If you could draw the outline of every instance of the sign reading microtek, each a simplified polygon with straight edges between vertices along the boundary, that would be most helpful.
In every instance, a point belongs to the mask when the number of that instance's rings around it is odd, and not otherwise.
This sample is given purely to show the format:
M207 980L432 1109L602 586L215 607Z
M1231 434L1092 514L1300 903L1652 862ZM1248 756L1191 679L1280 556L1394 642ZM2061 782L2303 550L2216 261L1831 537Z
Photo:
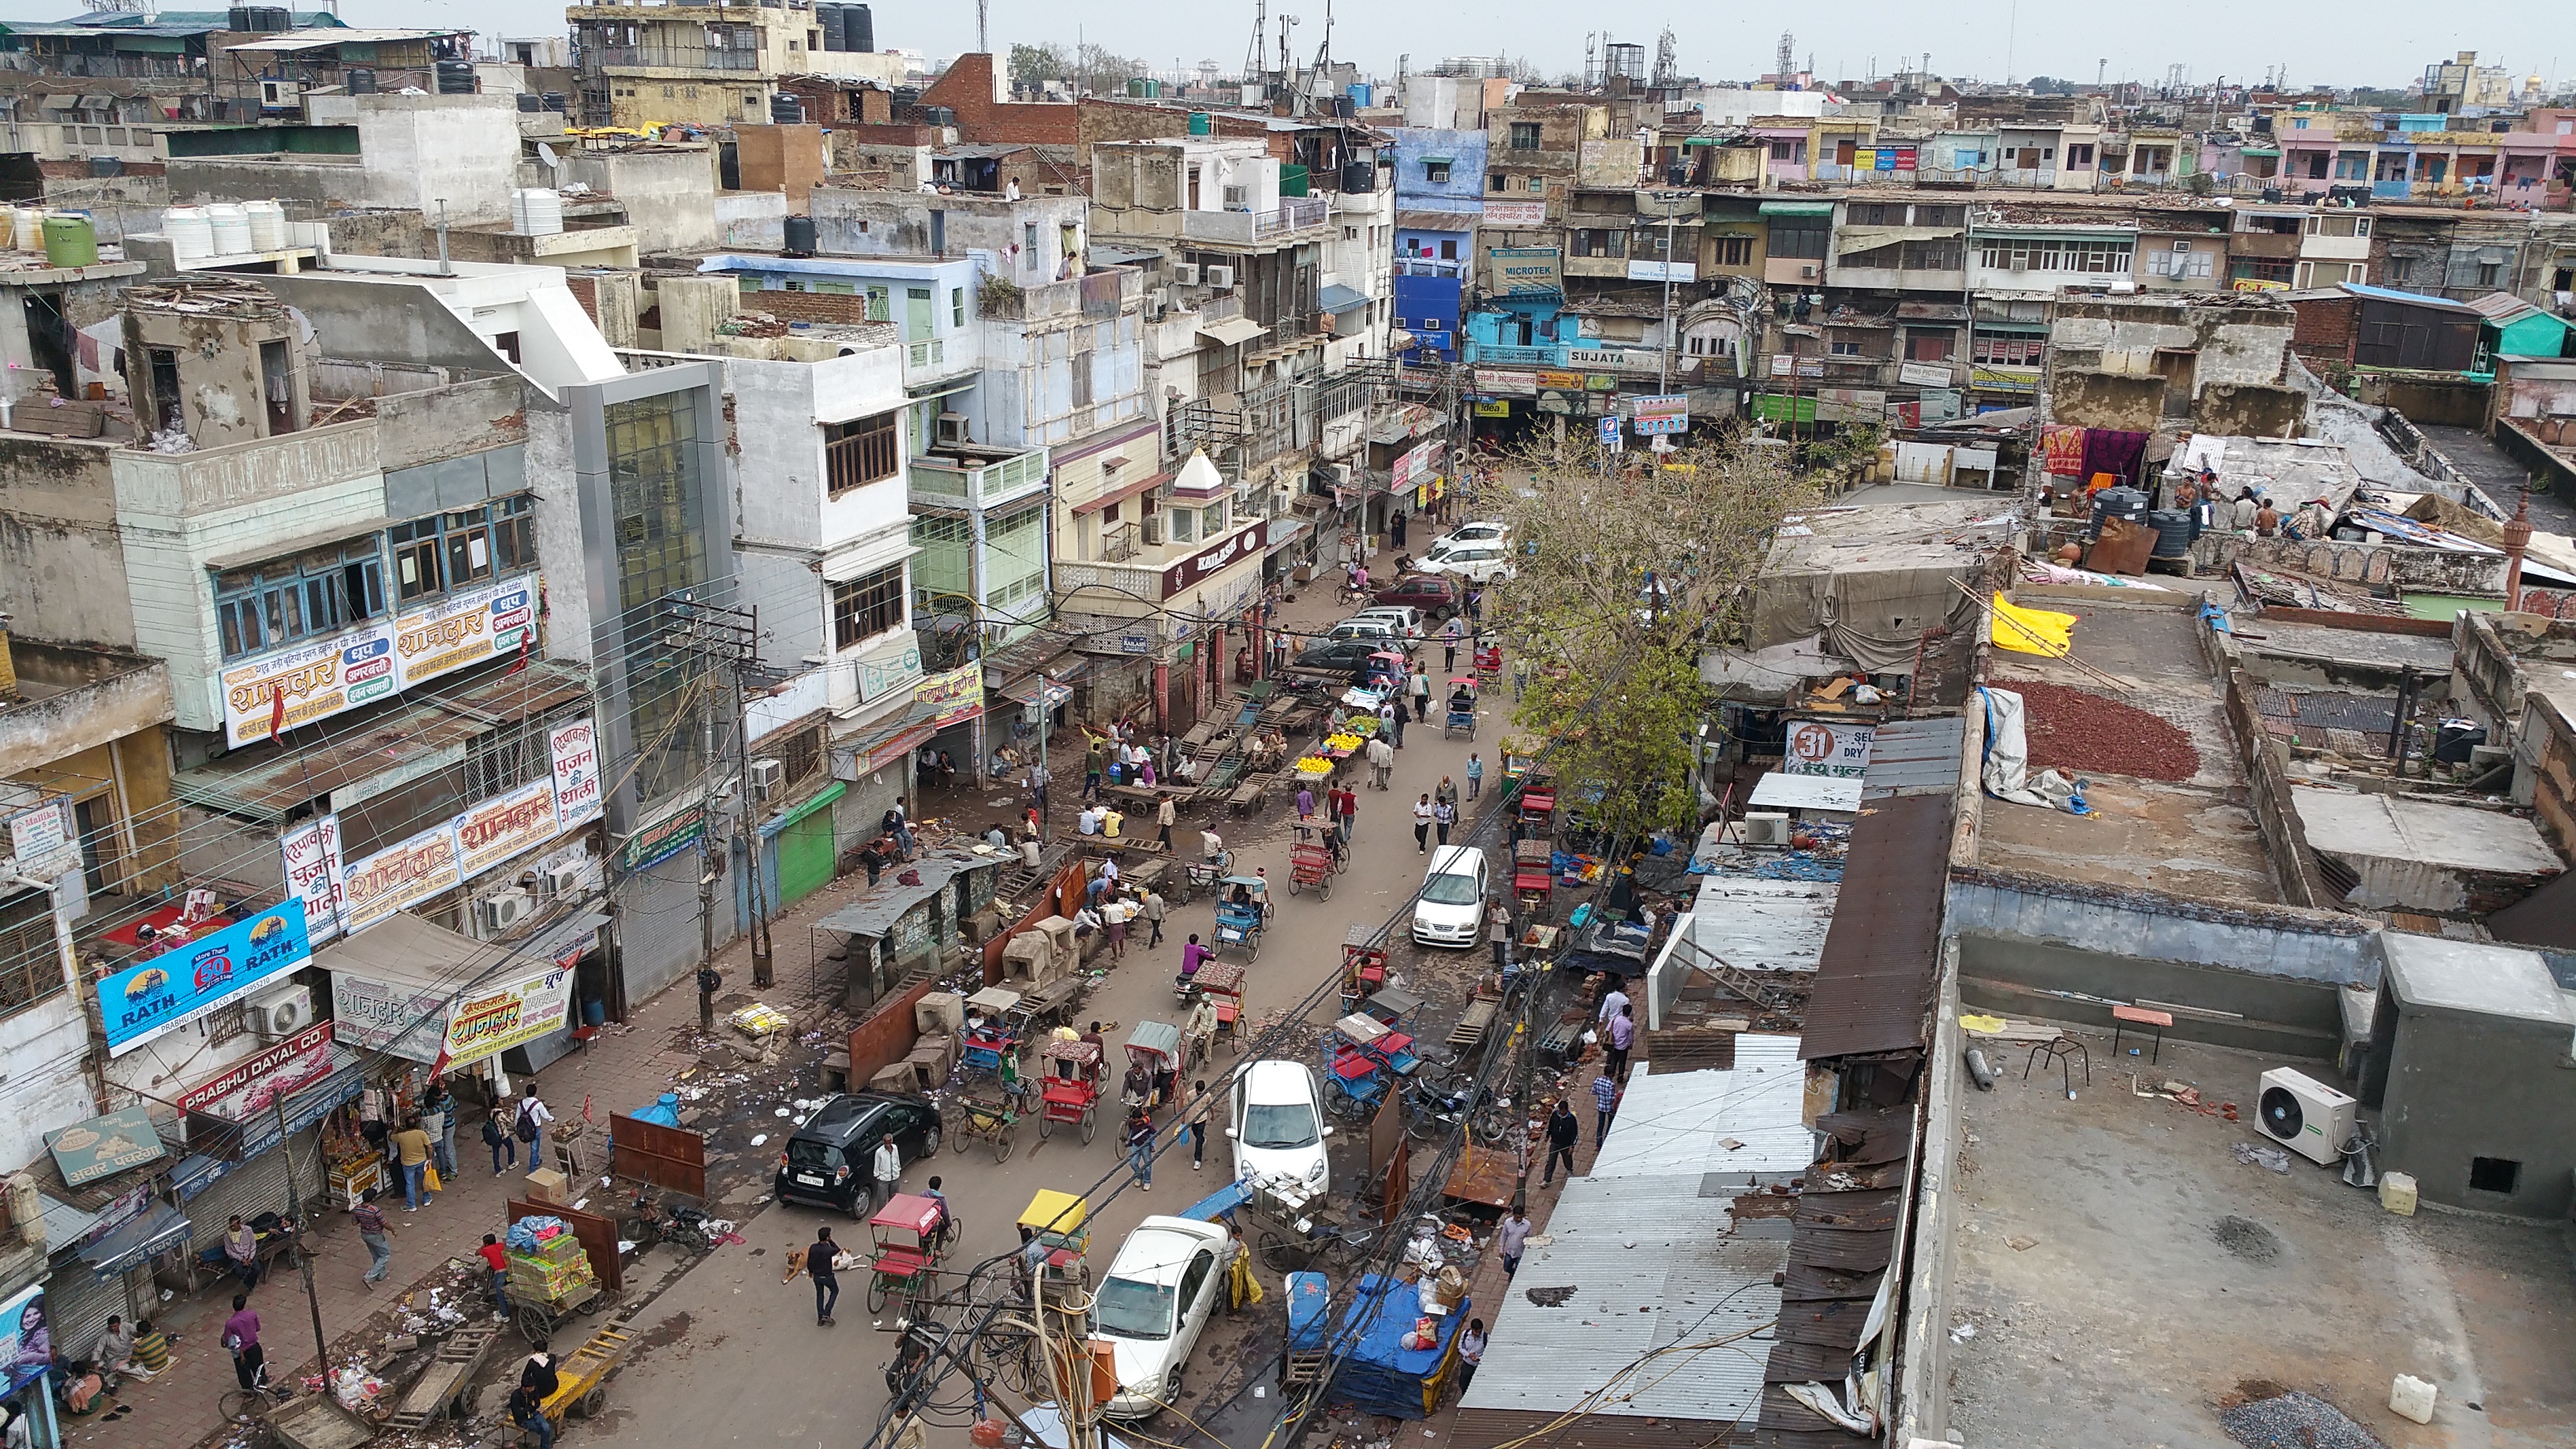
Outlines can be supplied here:
M234 999L268 979L299 969L311 960L302 900L292 899L199 939L179 944L140 965L100 980L96 989L111 1057L122 1055Z

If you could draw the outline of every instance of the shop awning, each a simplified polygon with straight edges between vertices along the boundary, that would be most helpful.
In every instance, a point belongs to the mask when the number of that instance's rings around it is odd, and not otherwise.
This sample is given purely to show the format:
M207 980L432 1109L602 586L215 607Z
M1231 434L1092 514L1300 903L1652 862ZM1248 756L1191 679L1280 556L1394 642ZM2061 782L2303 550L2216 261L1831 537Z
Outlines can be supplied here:
M1352 288L1338 284L1326 284L1319 289L1318 304L1323 310L1337 314L1354 310L1367 306L1369 301L1366 295Z
M774 837L799 821L832 804L846 794L846 783L834 779L822 790L786 810L759 826L759 834L765 838Z
M590 946L598 931L610 923L609 916L596 912L584 912L550 926L535 936L511 947L522 956L555 962L560 965L572 965L568 957L576 957Z
M48 1194L39 1193L46 1243L59 1246L76 1243L95 1229L102 1220L99 1215L61 1201Z
M959 873L979 865L998 865L1002 857L984 860L936 857L919 861L911 869L918 873L921 884L882 890L866 898L841 907L815 923L814 929L832 931L856 937L871 938L886 936L907 912L945 887Z
M193 1223L176 1207L163 1202L141 1217L78 1252L82 1263L102 1282L109 1281L160 1252L189 1242L193 1234Z
M1200 335L1210 338L1223 345L1235 345L1263 335L1269 330L1263 325L1246 318L1237 317L1202 324L1198 330Z
M1762 201L1758 208L1759 213L1766 216L1832 216L1834 208L1833 203L1826 202L1774 201Z
M1895 314L1900 321L1961 322L1969 320L1970 312L1964 304L1900 301Z
M401 911L381 923L318 951L314 962L332 971L337 1039L344 1045L390 1053L420 1063L436 1062L445 1048L451 1068L466 1066L553 1030L568 1029L570 979L550 960L533 960L506 946L478 941ZM472 1020L455 1015L463 1008L474 1011Z

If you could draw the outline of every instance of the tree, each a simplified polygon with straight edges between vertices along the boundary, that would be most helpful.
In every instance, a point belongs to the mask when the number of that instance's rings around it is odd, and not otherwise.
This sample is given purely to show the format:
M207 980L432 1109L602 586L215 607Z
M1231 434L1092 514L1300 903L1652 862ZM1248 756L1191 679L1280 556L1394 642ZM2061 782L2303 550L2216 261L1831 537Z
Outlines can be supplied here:
M1034 44L1014 44L1011 48L1007 64L1008 79L1015 88L1036 90L1046 81L1064 79L1072 59L1066 48L1054 42Z
M1642 450L1622 454L1606 473L1598 446L1584 438L1539 445L1505 467L1506 474L1527 470L1531 481L1504 500L1499 513L1511 523L1517 575L1499 586L1484 615L1503 634L1506 656L1527 660L1538 671L1513 713L1516 731L1546 742L1562 802L1614 837L1631 838L1658 827L1689 831L1699 815L1692 740L1707 703L1698 670L1702 647L1736 638L1749 618L1754 582L1782 516L1821 499L1814 476L1791 470L1780 447L1737 438L1721 438L1658 455Z
M1096 92L1123 91L1126 80L1150 74L1148 64L1142 60L1118 55L1095 43L1084 43L1078 47L1073 60L1073 70L1086 88Z

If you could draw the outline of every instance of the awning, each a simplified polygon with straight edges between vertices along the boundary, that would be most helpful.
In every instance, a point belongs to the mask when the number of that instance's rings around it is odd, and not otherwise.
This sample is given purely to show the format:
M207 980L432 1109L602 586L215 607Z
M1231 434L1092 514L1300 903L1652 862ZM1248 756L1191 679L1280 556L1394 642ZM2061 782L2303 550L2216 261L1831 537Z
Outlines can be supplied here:
M1831 216L1835 208L1831 202L1763 201L1759 205L1758 210L1760 214L1768 216Z
M101 1221L101 1216L39 1192L46 1243L56 1247L74 1244L89 1234Z
M1265 326L1246 318L1237 317L1203 324L1198 329L1200 335L1211 338L1223 345L1235 345L1263 335L1269 330Z
M427 1063L446 1055L453 1070L569 1026L570 976L549 960L533 960L504 945L477 941L404 911L316 953L315 963L332 971L336 1038L345 1045Z
M361 536L382 531L393 526L395 520L380 516L363 521L309 532L210 557L203 566L208 570L219 572L270 561L287 559L304 551L353 540Z
M1747 805L1757 808L1816 809L1855 813L1860 809L1863 783L1860 778L1797 774L1774 771L1765 774L1748 797Z
M532 958L553 961L560 965L571 965L571 960L591 947L599 930L610 923L610 916L597 912L584 912L550 926L536 936L511 947L520 955Z
M79 99L75 95L46 95L42 102L43 109L57 111L71 111L79 109Z
M1338 284L1328 284L1319 289L1319 306L1325 311L1338 314L1367 306L1369 301L1366 295L1354 289Z
M847 782L883 767L936 736L938 727L932 722L946 705L916 700L901 711L875 723L854 729L845 735L836 733L830 744L835 776ZM842 760L849 760L849 773L842 773Z
M1170 471L1150 473L1114 488L1087 502L1074 505L1071 511L1077 516L1092 513L1155 488L1174 477Z
M1426 164L1453 165L1455 158L1450 156L1440 156L1426 155L1419 159Z
M774 818L760 825L759 832L763 838L774 837L799 821L832 804L846 794L847 784L835 779L824 789L784 811Z
M1964 322L1970 319L1969 309L1964 304L1901 301L1897 307L1895 316L1901 321L1951 322Z
M115 98L109 95L92 93L80 96L80 108L84 110L107 111L112 110L115 104Z
M141 1217L78 1252L82 1263L102 1282L111 1281L126 1270L167 1249L190 1241L194 1224L176 1207L163 1202Z
M1837 256L1872 250L1908 241L1948 240L1961 237L1961 227L1873 226L1843 228L1834 237Z

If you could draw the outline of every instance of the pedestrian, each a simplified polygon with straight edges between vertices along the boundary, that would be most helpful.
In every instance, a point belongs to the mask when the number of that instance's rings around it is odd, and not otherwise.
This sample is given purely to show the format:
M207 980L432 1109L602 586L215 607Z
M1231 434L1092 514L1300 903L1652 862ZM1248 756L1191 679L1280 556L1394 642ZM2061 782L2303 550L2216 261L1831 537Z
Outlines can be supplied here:
M509 1106L506 1097L496 1100L487 1113L481 1129L482 1140L490 1148L495 1178L503 1174L505 1162L514 1170L517 1162L517 1144L509 1126Z
M1412 700L1412 714L1415 722L1422 722L1426 719L1430 697L1430 678L1427 672L1416 671L1412 676L1409 687Z
M1611 1067L1605 1066L1604 1070L1597 1075L1592 1085L1596 1108L1596 1127L1595 1140L1596 1156L1606 1141L1606 1136L1612 1124L1622 1092L1620 1084L1613 1075Z
M1295 797L1296 812L1301 826L1307 825L1311 820L1315 812L1315 799L1311 786L1302 784Z
M1456 655L1465 630L1461 618L1454 616L1443 626L1442 635L1444 646L1444 674L1454 674L1456 667Z
M1150 929L1148 949L1157 949L1163 940L1166 909L1165 902L1158 892L1148 887L1142 899L1141 912Z
M1478 798L1482 779L1484 774L1484 768L1479 754L1471 751L1470 757L1464 768L1466 784L1466 799L1471 802Z
M1137 908L1123 897L1114 897L1101 906L1101 914L1105 927L1112 961L1122 960L1129 924Z
M1150 1192L1152 1181L1153 1149L1155 1130L1150 1114L1141 1104L1131 1110L1127 1120L1124 1139L1130 1167L1141 1192Z
M1172 839L1176 818L1176 808L1172 795L1167 791L1160 796L1157 813L1158 843L1167 856L1172 849Z
M1420 798L1413 811L1418 853L1427 853L1429 835L1434 815L1434 809L1430 795L1426 792Z
M1515 1206L1499 1225L1497 1239L1502 1265L1508 1279L1515 1275L1523 1255L1526 1241L1534 1233L1534 1225L1527 1215L1524 1207Z
M423 1094L423 1127L433 1141L432 1163L438 1175L443 1179L454 1175L457 1170L454 1152L456 1121L453 1095L434 1077Z
M1512 920L1509 897L1497 895L1490 905L1489 921L1495 966L1498 972L1508 967L1510 944L1513 938Z
M1032 761L1026 775L1026 785L1039 830L1043 835L1043 822L1048 812L1048 790L1052 777L1051 770L1041 761Z
M1459 1394L1462 1399L1470 1387L1488 1342L1488 1336L1484 1320L1475 1317L1458 1339L1458 1350L1461 1363L1459 1387Z
M555 1119L540 1098L534 1081L530 1080L520 1102L515 1132L517 1139L527 1145L529 1169L532 1173L546 1166L542 1137L544 1127Z
M231 1300L233 1312L223 1325L221 1341L232 1354L238 1383L243 1392L257 1392L265 1387L264 1354L260 1341L261 1324L258 1314L248 1307L247 1293L236 1293Z
M398 1163L408 1212L417 1212L425 1195L425 1175L433 1145L417 1114L406 1117L403 1129L394 1133L392 1139L398 1154Z
M256 1288L260 1275L257 1235L238 1215L231 1215L223 1239L224 1252L245 1293Z
M908 816L906 797L899 795L882 817L881 827L882 833L893 836L900 845L900 860L910 861L915 853L915 839Z
M1191 1144L1193 1171L1202 1169L1212 1101L1207 1082L1202 1079L1193 1083L1190 1094L1183 1108L1183 1130Z
M1391 702L1387 707L1391 712L1394 747L1399 750L1404 747L1404 738L1407 722L1407 712L1398 705Z
M1456 820L1457 808L1454 804L1445 801L1434 804L1434 823L1438 843L1445 848L1449 842L1451 830Z
M1380 723L1378 738L1390 740L1400 748L1403 712L1392 699L1381 703L1378 711Z
M359 1203L350 1214L371 1257L371 1263L362 1278L362 1286L369 1292L389 1273L392 1251L389 1236L392 1230L381 1209L376 1204L378 1189L371 1187L364 1190Z
M1628 1005L1630 999L1624 991L1624 978L1605 973L1602 979L1605 988L1596 1013L1596 1022L1604 1027L1621 1009Z
M1354 832L1358 798L1355 790L1345 787L1341 789L1337 811L1339 836L1345 844L1349 843Z
M835 1264L837 1249L829 1226L817 1226L816 1241L806 1249L805 1266L814 1287L818 1326L832 1326L839 1289Z
M1097 737L1092 737L1086 750L1084 776L1080 799L1087 803L1099 796L1103 783L1105 758L1103 741Z
M1623 1003L1617 1015L1611 1018L1607 1025L1607 1068L1623 1083L1627 1076L1630 1051L1634 1042L1636 1026L1631 1005Z
M1444 774L1434 793L1436 802L1449 804L1455 806L1459 801L1459 789L1450 776Z
M871 1166L873 1189L872 1211L881 1210L898 1190L902 1167L901 1151L891 1132L882 1135L880 1143L872 1155Z
M1542 1186L1551 1184L1558 1164L1561 1159L1570 1179L1574 1174L1573 1151L1579 1139L1579 1122L1566 1100L1558 1099L1545 1126L1549 1151Z
M1401 548L1406 544L1407 530L1406 515L1398 511L1390 520L1390 539L1393 546Z
M1384 736L1370 740L1364 750L1370 765L1373 787L1382 790L1388 789L1394 762L1394 748Z
M512 1310L507 1290L508 1268L507 1256L496 1235L487 1233L476 1253L486 1267L496 1306L496 1319L505 1321L510 1317Z

